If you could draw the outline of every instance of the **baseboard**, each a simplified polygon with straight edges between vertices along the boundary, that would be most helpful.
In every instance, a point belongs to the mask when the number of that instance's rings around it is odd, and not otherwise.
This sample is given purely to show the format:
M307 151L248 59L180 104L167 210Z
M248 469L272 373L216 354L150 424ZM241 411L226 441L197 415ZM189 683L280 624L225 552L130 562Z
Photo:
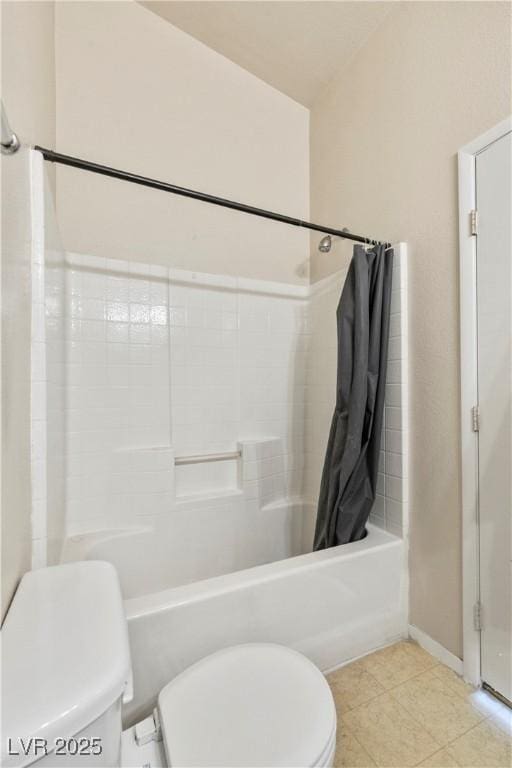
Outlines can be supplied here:
M409 625L409 637L414 640L429 653L451 669L459 675L463 676L463 661L456 656L435 640L414 625Z

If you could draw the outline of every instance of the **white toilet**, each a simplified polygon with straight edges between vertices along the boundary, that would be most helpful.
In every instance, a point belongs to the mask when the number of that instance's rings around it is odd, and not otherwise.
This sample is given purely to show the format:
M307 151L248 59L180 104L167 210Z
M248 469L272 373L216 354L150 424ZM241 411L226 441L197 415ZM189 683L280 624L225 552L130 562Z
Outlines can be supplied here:
M132 697L131 670L127 625L116 571L109 563L88 561L31 571L23 577L2 628L2 766L27 766L37 761L38 768L82 766L138 766L148 768L163 766L332 766L336 739L336 713L330 688L320 672L306 657L284 646L262 643L239 645L221 650L190 666L162 689L154 714L122 733L121 704Z

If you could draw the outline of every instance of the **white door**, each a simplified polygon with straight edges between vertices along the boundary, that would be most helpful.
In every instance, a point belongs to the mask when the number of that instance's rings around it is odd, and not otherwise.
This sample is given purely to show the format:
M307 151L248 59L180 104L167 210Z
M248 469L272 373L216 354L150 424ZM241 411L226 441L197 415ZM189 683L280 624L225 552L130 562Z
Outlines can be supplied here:
M477 260L478 396L480 415L480 427L478 436L479 471L480 571L480 597L482 621L481 644L481 681L512 702L512 528L511 524L512 504L512 310L512 251L511 228L512 202L511 192L512 136L510 132L476 155L476 205L478 213Z

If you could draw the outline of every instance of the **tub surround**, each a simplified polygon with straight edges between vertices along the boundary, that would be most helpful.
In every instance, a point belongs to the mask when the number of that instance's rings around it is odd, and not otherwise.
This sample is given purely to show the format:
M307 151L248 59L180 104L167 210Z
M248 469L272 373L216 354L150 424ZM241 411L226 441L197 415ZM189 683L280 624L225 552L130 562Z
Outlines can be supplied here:
M335 350L335 309L345 275L344 271L311 288L300 286L206 274L67 253L63 263L64 287L56 301L59 270L47 260L46 279L53 292L46 319L47 335L58 335L48 350L48 376L65 383L57 392L64 401L64 416L55 408L48 414L49 430L65 429L66 535L135 525L138 517L166 513L175 498L222 493L240 488L240 469L234 461L172 467L172 456L230 451L243 441L248 463L243 472L247 498L266 504L276 499L305 499L309 510L315 505L328 428L323 429L332 412L335 389L335 375L320 376L319 370L331 371ZM397 535L402 535L407 518L407 327L405 246L396 249L386 410L377 498L371 521ZM249 440L277 440L281 443L270 469L269 456L259 462L248 458ZM312 540L314 512L304 525L304 541ZM250 475L257 470L261 475L260 482Z
M178 497L236 489L238 485L237 462L177 466L173 480L158 472L171 464L165 450L178 456L234 450L240 438L260 439L271 436L281 441L281 466L270 495L300 497L303 468L303 413L305 396L306 290L300 287L165 269L160 267L68 254L66 269L66 324L68 339L65 364L67 375L67 519L69 535L103 527L123 526L139 514L167 510L173 493ZM140 472L155 471L154 484Z
M171 449L126 450L122 452L120 486L131 488L131 494L126 496L126 519L132 525L91 530L67 537L61 559L66 562L83 559L107 560L114 563L119 574L124 598L131 598L266 563L285 559L309 551L309 543L303 539L304 506L299 499L291 500L285 495L282 445L279 439L240 441L241 458L238 462L238 485L233 489L215 494L205 493L180 497L173 492L175 468Z
M56 561L64 537L147 524L150 517L168 513L178 500L214 497L243 489L245 504L257 508L283 500L303 509L302 550L311 546L319 482L335 395L335 311L345 277L343 271L315 285L308 286L197 272L62 251L40 154L32 152L34 286L33 415L44 423L34 425L33 471L35 495L33 500L34 566ZM405 244L395 246L389 364L381 464L372 522L397 535L407 535L407 269ZM243 443L244 460L173 466L173 457L234 451ZM51 554L46 543L48 503L65 528L64 534L53 524ZM263 454L257 454L260 441L269 441Z

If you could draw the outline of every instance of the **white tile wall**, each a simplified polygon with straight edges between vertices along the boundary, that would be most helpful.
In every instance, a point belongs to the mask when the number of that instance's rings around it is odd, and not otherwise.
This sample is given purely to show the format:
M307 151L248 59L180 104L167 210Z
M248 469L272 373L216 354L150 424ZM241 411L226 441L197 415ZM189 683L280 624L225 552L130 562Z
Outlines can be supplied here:
M48 236L45 257L45 317L46 351L47 461L47 514L48 564L56 564L59 560L65 533L65 471L66 463L65 440L65 336L64 313L65 288L64 271L65 252L55 242L53 246ZM55 222L55 215L52 211L52 218Z
M160 481L162 455L170 459L169 331L169 289L167 270L147 265L68 254L66 274L66 417L67 473L66 486L68 534L96 526L102 528L129 524L135 515L147 513L153 503L154 512L165 508L171 490ZM154 492L148 501L148 477L154 480ZM154 450L145 456L144 450L163 446L164 452Z
M303 492L311 512L309 522L304 533L311 544L313 538L320 482L336 396L337 358L336 310L348 269L344 269L313 285L311 289L308 318L308 328L309 332L306 371L306 414L305 425L306 437L305 446L306 468Z
M52 433L65 426L66 512L67 534L129 525L169 511L184 498L239 492L247 509L271 505L289 497L305 498L310 509L315 507L335 395L336 369L336 309L346 272L336 274L311 289L144 265L68 253L65 271L65 308L58 315L58 268L48 281L47 308L48 347L45 359L58 383L60 364L66 398L60 423L58 393L47 411ZM371 519L396 534L403 532L407 499L407 341L405 248L399 247L395 259L385 421L377 499ZM243 445L243 460L174 467L174 456L235 450ZM34 372L41 365L34 328ZM311 540L314 514L304 528L305 541ZM35 380L33 401L44 400Z
M287 299L277 296L253 295L249 293L240 295L241 409L240 423L241 435L245 438L272 436L280 438L284 453L282 459L285 475L286 491L289 496L301 495L304 467L305 364L307 342L307 302Z
M395 249L391 306L389 350L382 446L383 450L383 462L380 486L382 491L369 519L397 536L407 535L408 523L408 489L409 485L408 468L408 334L407 283L407 259L406 246L400 243Z
M130 523L136 516L167 510L174 498L238 488L239 479L236 462L179 466L166 481L159 466L139 472L132 463L143 450L162 449L149 454L154 460L167 454L168 467L173 456L234 450L239 441L272 437L280 441L279 458L280 470L265 478L260 498L263 504L277 497L300 495L303 466L303 429L306 290L300 288L173 270L73 254L69 255L66 273L67 484L67 515L69 532Z
M280 438L268 439L263 438L259 440L242 441L238 444L242 452L242 486L246 500L251 502L255 502L259 508L281 501L289 496L286 481L286 455L283 451L283 444Z
M171 282L170 295L172 440L176 455L212 453L234 449L240 434L240 369L238 295L228 284L225 288L200 284L193 283ZM236 486L236 464L230 463L177 467L176 490L178 495Z

